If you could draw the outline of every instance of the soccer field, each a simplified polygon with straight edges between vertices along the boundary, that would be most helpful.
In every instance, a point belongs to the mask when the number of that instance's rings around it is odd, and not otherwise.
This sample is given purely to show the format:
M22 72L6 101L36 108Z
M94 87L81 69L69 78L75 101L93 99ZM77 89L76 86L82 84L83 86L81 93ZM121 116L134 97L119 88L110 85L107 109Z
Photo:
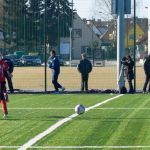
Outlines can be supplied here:
M18 149L22 150L27 148L30 149L125 149L150 149L150 98L148 94L142 95L143 94L125 95L97 94L93 94L74 95L70 94L50 95L36 95L10 95L10 103L8 103L9 112L9 116L7 120L0 119L0 149ZM78 104L83 104L87 108L85 113L81 115L76 115L74 111L74 107ZM2 114L0 117L2 118Z

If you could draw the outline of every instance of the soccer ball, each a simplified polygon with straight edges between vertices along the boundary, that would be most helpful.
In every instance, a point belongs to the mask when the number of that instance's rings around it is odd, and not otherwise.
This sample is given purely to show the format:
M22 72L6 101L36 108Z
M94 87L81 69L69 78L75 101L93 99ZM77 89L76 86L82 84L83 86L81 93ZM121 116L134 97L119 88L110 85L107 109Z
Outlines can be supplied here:
M79 104L75 106L75 112L80 115L81 113L82 115L85 111L85 107L83 105Z

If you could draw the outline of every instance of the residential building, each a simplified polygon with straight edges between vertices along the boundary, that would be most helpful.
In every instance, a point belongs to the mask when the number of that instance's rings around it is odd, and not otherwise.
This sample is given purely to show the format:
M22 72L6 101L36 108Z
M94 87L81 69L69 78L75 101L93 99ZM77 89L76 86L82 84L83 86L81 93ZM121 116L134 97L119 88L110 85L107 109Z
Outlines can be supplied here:
M72 59L80 59L81 57L81 53L85 52L88 53L88 48L90 48L92 44L92 43L96 42L98 43L97 47L100 48L101 42L101 41L98 35L93 30L93 28L97 29L94 26L94 24L91 26L88 25L85 21L80 18L78 14L75 14L75 16L73 22L73 28L72 33L73 31L72 42ZM60 45L64 45L61 47L66 47L67 50L69 48L69 44L67 47L67 43L70 43L70 39L68 38L61 38L60 41ZM61 48L60 47L60 51L64 53L61 55L64 55L65 50L61 50ZM68 56L69 54L69 49L68 51ZM66 54L67 56L67 53Z

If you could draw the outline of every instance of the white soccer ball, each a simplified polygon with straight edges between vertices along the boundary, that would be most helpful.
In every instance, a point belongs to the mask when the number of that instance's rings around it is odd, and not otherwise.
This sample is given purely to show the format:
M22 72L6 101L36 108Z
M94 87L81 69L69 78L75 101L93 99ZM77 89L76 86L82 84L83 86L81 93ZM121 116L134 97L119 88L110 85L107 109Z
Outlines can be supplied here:
M83 105L79 104L75 106L75 112L80 115L81 113L82 115L85 111L85 107Z

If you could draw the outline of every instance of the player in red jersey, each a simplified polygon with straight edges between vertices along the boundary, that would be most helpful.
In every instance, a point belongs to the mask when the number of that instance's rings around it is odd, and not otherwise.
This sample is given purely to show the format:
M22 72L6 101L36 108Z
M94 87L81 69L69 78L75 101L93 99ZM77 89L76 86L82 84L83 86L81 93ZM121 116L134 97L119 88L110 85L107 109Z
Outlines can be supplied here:
M1 59L3 58L1 54L0 55L0 101L2 106L2 110L4 115L4 118L6 118L8 114L7 106L6 102L8 101L8 97L6 89L6 85L4 84L6 84L5 80L5 76L4 72L8 73L9 76L8 68L9 70L9 65L8 67L7 63L6 63Z

